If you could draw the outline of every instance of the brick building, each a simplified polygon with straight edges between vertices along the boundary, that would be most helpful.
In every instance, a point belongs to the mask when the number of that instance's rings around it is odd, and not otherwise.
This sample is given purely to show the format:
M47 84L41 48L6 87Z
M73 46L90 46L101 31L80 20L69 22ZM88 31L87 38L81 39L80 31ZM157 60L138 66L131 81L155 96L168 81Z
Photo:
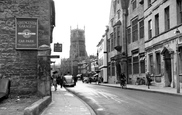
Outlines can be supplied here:
M50 61L49 56L43 58L38 56L39 52L40 54L39 48L43 49L45 45L49 47L52 40L52 32L55 25L55 15L54 4L53 0L1 0L0 3L0 71L1 77L5 76L11 79L11 93L18 94L30 94L34 93L45 94L46 90L50 90L49 88L45 90L44 88L40 86L40 85L49 87L49 82L43 82L47 84L42 85L43 81L49 81L50 71ZM47 52L47 55L50 55L50 52Z

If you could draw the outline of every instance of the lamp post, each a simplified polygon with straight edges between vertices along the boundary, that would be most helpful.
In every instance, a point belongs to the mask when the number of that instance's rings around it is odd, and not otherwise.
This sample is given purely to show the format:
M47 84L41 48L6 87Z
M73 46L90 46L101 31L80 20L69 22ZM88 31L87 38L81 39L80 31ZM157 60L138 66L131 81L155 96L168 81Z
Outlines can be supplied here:
M176 36L177 34L176 45L176 62L177 66L176 73L176 83L177 93L180 93L180 88L179 75L179 64L178 55L179 57L178 52L179 54L178 47L179 49L178 43L180 31L179 32L178 27L175 32Z

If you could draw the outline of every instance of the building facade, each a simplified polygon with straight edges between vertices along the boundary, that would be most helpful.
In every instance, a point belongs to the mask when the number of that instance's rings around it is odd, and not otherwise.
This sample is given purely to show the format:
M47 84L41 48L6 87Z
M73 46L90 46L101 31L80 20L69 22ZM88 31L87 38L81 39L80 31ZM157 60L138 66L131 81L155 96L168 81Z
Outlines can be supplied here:
M127 37L127 46L128 64L128 73L129 79L132 84L135 84L137 80L137 78L141 78L145 77L145 54L144 33L144 0L130 0L129 5L127 11L128 9L127 22L127 33L126 31Z
M179 81L182 82L181 74L182 72L181 70L182 66L181 62L182 57L181 52L181 43L182 21L182 13L181 15L182 7L182 1L180 0L147 0L144 4L144 15L145 21L144 19L145 33L145 49L146 53L145 54L147 61L146 60L146 65L147 71L148 71L154 75L154 81L158 83L160 83L164 86L169 87L176 87L177 83L178 75L179 73ZM177 28L179 31L176 33Z
M98 67L99 71L98 74L99 72L98 76L103 78L103 82L106 83L108 82L108 78L107 63L107 39L105 35L103 35L103 37L100 41L97 46L97 55L98 59L97 57L98 61L97 59L98 63Z
M123 0L112 0L111 3L109 20L107 36L108 41L107 42L108 46L107 50L108 56L108 73L109 79L108 77L109 83L118 83L119 81L119 76L121 73L122 72L127 76L128 76L127 61L127 54L126 31L126 27L127 9L129 1Z
M52 41L52 32L55 25L55 17L54 0L32 0L34 1L26 0L21 1L19 0L1 0L0 3L0 62L0 71L1 77L8 77L11 81L11 93L19 95L24 94L33 94L50 95L50 58L49 60L50 52L50 44ZM44 54L45 58L39 56ZM46 49L47 51L43 51Z

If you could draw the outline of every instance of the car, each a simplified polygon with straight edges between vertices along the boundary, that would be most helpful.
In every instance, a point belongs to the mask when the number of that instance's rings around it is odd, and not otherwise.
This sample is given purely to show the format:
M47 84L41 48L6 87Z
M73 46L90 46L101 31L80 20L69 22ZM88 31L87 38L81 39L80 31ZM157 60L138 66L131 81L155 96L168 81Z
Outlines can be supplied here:
M74 87L76 84L72 75L65 75L64 78L63 86L65 87L69 86Z
M83 74L77 74L77 79L80 80L82 75Z
M90 81L89 77L83 77L83 83L89 83Z

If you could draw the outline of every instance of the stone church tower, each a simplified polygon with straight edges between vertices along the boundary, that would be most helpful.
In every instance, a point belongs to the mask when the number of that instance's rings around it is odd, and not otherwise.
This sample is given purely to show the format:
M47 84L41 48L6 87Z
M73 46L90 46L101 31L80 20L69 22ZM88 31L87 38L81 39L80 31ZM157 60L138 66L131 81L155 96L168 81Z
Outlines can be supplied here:
M71 72L74 76L77 75L78 71L78 67L77 65L80 60L82 60L86 59L87 55L85 43L85 28L84 30L80 29L79 30L77 26L77 29L71 29L70 27L70 33L71 31L70 38L70 58L72 62L72 70Z

